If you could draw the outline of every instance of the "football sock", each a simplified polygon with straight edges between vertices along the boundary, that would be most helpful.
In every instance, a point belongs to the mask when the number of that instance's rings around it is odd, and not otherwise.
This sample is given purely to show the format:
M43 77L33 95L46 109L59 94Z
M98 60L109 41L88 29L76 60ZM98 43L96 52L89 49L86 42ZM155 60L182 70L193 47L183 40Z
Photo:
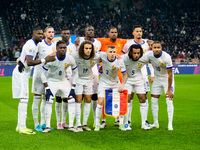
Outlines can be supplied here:
M34 96L33 98L32 111L34 122L36 128L39 124L38 119L39 110L38 112L39 107L39 103L40 103L41 96Z
M144 103L140 103L140 107L141 119L142 125L144 125L147 117L146 118L147 114L147 110L146 112L147 105L146 102Z
M69 109L68 107L69 115L69 127L73 127L75 114L75 99L73 98L69 100L68 101Z
M56 102L55 105L55 109L57 122L57 126L60 122L60 118L61 108L61 103Z
M149 106L148 99L146 99L146 106L147 104L146 109L146 116L145 120L147 120L148 114L148 110Z
M119 119L116 120L119 120L119 125L123 125L124 117L125 116L120 116Z
M81 103L77 103L76 101L75 105L76 115L76 123L77 127L80 126L81 126L80 117L81 119L81 114L80 109Z
M97 102L99 101L95 100L96 101L92 100L92 107L93 111L94 123L95 125L96 117L96 112Z
M62 103L62 124L66 122L67 109L68 110L68 103L63 101L63 103ZM75 103L74 104L75 105ZM70 99L71 100L71 99ZM75 106L74 107L75 107ZM75 108L74 108L75 109ZM75 111L75 110L74 111Z
M132 101L134 100L131 100L130 105L130 109L128 119L131 123L131 119L132 109Z
M159 110L158 105L158 98L151 97L151 107L154 120L154 124L156 124L157 126L158 122L158 108Z
M83 125L87 125L88 118L90 113L90 107L91 109L90 103L85 103L84 105L83 116L84 114L83 119Z
M104 107L100 105L98 104L97 103L96 112L96 125L100 125L100 119L102 112L102 107ZM102 119L102 121L103 121L103 120Z
M49 127L50 129L50 123L51 119L52 109L53 100L51 99L48 101L46 101L45 114L46 123L46 127Z
M132 104L128 103L128 108L126 116L125 115L124 120L125 124L128 124L128 118L130 110L130 105Z
M41 119L41 125L45 124L45 110L46 102L46 98L43 94L42 98L41 107L40 105Z
M168 117L168 126L171 126L172 128L172 124L174 111L173 101L168 98L166 98L167 107Z
M17 126L21 128L22 129L26 128L26 124L27 112L28 99L20 99L20 101L18 107L18 122Z

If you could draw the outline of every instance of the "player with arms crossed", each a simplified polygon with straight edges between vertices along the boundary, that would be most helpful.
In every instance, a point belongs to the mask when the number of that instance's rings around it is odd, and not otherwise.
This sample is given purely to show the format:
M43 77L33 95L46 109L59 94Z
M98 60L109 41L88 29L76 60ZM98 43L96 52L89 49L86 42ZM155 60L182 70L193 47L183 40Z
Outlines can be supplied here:
M32 67L29 66L32 66L37 65L42 63L43 64L46 62L52 61L54 60L54 56L48 56L40 60L34 60L36 56L37 52L37 44L42 41L43 35L43 31L40 27L33 29L33 37L24 44L20 58L20 60L17 65L13 71L12 78L12 88L13 98L21 99L20 100L18 107L18 121L16 129L17 132L25 134L36 134L30 129L26 128L27 108L28 101L29 97L29 80L31 72Z
M67 48L66 47L66 43L63 41L58 41L56 45L57 52L55 61L44 66L43 67L47 72L46 74L43 70L42 76L42 80L45 86L46 96L47 101L46 102L45 113L46 123L46 127L43 132L43 133L47 133L51 131L50 124L51 117L52 111L52 107L53 101L58 91L62 98L67 98L69 95L71 89L71 85L69 81L66 77L66 70L70 65L72 69L74 76L73 80L73 84L77 83L76 82L77 77L78 73L76 67L77 69L77 66L73 57L66 53ZM68 100L69 108L69 126L68 130L71 131L76 132L80 132L74 128L73 125L75 114L75 101L73 98Z
M150 51L146 53L144 55L146 59L145 61L149 62L153 65L155 72L155 77L154 82L152 86L151 93L151 105L154 122L151 126L152 128L157 127L155 128L159 128L158 117L158 100L164 89L165 93L166 101L167 105L168 119L168 130L173 130L173 126L172 125L174 109L173 103L174 89L174 80L172 68L173 66L171 58L169 54L163 51L162 50L162 46L160 42L155 40L152 46L153 51Z
M130 46L128 50L128 54L122 55L122 58L125 64L128 76L128 79L124 87L124 89L127 89L128 91L128 111L126 116L125 117L125 126L127 130L131 130L131 128L128 122L129 113L131 113L130 108L132 98L134 95L134 93L136 93L138 97L140 104L140 110L142 123L141 128L145 130L149 130L150 128L148 124L146 123L147 117L147 111L146 92L146 88L144 82L144 80L142 75L141 68L146 64L141 61L143 54L143 50L141 46L136 44L134 44Z
M32 112L36 131L42 131L46 128L45 119L45 110L46 100L44 95L43 95L42 102L40 107L41 117L41 124L39 124L38 117L38 109L42 93L43 94L44 94L44 86L41 80L41 73L43 69L42 66L42 64L35 66L33 75L32 92L34 94L32 108ZM37 45L38 49L38 59L40 59L40 60L44 58L48 55L55 51L56 48L54 43L53 41L54 35L54 31L53 27L49 26L45 28L44 33L45 39L44 39Z
M100 57L102 61L103 65L102 66L103 72L100 79L100 83L98 89L98 102L96 110L96 123L94 131L99 131L100 129L100 118L102 113L102 109L104 102L104 91L107 89L118 89L118 92L122 92L125 84L127 80L127 74L126 69L124 63L122 59L117 59L116 52L116 47L112 45L109 45L107 48L107 52L102 52L100 53ZM122 82L121 85L119 79L118 75L118 72L119 68L121 71L123 76L122 77ZM123 125L118 129L122 130L126 130Z
M98 54L95 53L94 45L89 41L83 41L81 44L77 53L72 54L77 64L78 68L78 78L75 90L76 98L76 117L77 123L76 121L77 129L82 132L83 130L90 131L92 130L87 126L87 122L90 112L90 104L93 92L94 85L93 78L93 74L92 69L95 64L99 62L100 58L99 58ZM83 120L83 127L81 127L81 121L80 123L81 113L81 109L80 107L82 103L82 94L84 94L84 101Z
M128 40L126 44L124 46L122 51L125 53L129 53L128 52L129 47L133 44L136 44L141 45L142 48L144 53L145 53L150 50L150 46L153 42L152 40L144 39L142 37L143 33L142 30L142 26L138 25L136 25L133 27L133 31L132 33L134 37L134 39L132 40ZM144 79L144 81L146 88L146 99L147 107L146 111L147 109L147 115L148 113L148 103L147 94L150 90L149 82L150 83L152 83L154 79L154 71L152 65L150 63L148 64L151 74L151 76L148 82L148 75L146 66L145 64L142 68L142 75ZM129 117L129 127L131 124L131 119L132 107L132 103L133 95L131 98L130 112ZM148 123L147 121L146 123Z

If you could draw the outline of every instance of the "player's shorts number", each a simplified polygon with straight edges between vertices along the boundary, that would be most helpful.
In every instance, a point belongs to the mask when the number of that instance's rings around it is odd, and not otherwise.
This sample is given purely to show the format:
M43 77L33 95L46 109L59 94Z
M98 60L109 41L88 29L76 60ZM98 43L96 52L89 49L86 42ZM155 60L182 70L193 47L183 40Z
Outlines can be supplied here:
M160 67L156 67L156 70L159 71L160 71Z
M83 73L87 73L88 69L89 68L83 68Z

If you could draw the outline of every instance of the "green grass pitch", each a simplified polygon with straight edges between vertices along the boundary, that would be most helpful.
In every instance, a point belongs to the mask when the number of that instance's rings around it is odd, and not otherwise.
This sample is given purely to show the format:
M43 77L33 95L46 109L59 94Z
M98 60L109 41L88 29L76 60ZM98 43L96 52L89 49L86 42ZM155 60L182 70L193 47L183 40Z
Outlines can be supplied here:
M17 122L17 112L19 100L15 99L12 99L11 77L0 77L0 146L0 150L31 149L35 150L38 149L48 150L55 149L53 150L60 149L86 150L93 149L110 149L114 150L121 149L173 149L192 149L196 150L200 149L200 75L176 75L175 80L174 114L174 119L173 123L174 131L167 131L167 109L164 95L161 96L159 100L159 120L160 128L147 131L141 130L141 119L139 109L139 103L137 97L135 96L133 101L132 124L132 131L119 131L118 127L114 126L114 118L107 117L107 127L103 130L96 132L93 131L80 133L73 133L66 130L56 130L55 106L53 104L53 109L51 123L52 126L55 130L48 134L43 134L37 131L36 135L25 135L17 133L15 130ZM31 109L33 96L30 92L29 98L30 97L28 106L27 127L34 129L34 126ZM92 108L88 122L89 127L93 127L93 119ZM151 106L149 106L148 120L151 124L153 121L151 110ZM150 94L149 97L149 105L150 103ZM30 88L31 86L31 80L30 78ZM67 124L68 122L68 116L67 118Z

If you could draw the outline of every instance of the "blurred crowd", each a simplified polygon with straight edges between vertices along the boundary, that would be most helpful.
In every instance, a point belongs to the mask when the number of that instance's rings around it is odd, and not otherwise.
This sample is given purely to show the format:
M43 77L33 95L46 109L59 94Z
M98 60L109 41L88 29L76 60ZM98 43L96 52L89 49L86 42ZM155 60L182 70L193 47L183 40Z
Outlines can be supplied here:
M1 56L0 55L1 60L8 58L11 60L15 60L19 55L22 47L25 41L31 38L32 30L35 26L40 26L44 28L49 25L53 26L57 34L61 31L62 27L67 25L73 34L80 36L84 36L84 28L88 25L94 26L95 30L95 37L108 37L107 33L110 26L114 26L118 28L118 38L132 39L132 25L139 24L143 26L143 37L149 39L162 41L163 46L163 50L167 51L171 55L173 59L176 58L200 58L200 1L194 1L184 0L180 1L156 0L153 1L149 0L134 0L126 1L125 4L119 1L111 6L107 3L102 4L98 8L95 4L88 1L72 0L74 1L58 0L45 1L37 0L26 0L28 1L20 0L10 0L6 12L7 21L12 39L12 45L9 49L0 48Z

